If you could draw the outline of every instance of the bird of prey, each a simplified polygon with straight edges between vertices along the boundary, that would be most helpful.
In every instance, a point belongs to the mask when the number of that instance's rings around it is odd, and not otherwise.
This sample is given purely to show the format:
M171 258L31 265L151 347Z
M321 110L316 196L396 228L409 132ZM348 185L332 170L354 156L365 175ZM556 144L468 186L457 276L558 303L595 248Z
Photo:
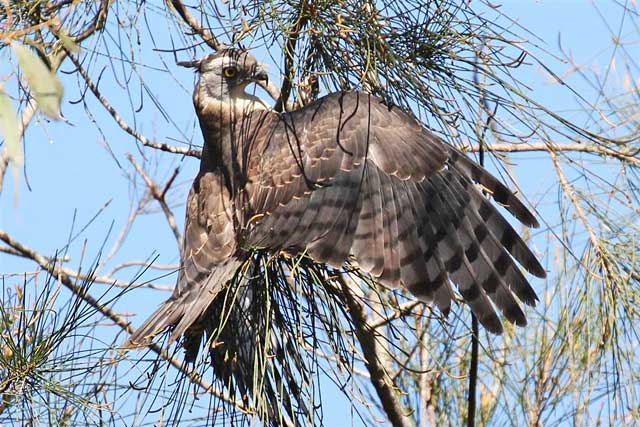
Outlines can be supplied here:
M431 303L447 314L456 289L486 329L496 334L503 331L496 309L510 322L524 326L527 321L518 301L533 305L538 298L518 265L535 276L545 278L545 270L512 226L483 194L482 189L526 226L537 227L538 221L513 192L475 162L422 126L411 114L368 93L355 91L333 93L294 111L279 113L268 108L260 99L245 92L247 85L268 79L265 70L248 51L228 48L188 63L199 75L192 98L204 138L200 169L188 196L181 268L173 295L130 337L133 343L144 344L168 328L172 328L170 342L182 336L198 335L198 326L207 322L212 301L255 248L294 254L305 252L313 261L339 267L347 261L388 287L403 287L420 300Z

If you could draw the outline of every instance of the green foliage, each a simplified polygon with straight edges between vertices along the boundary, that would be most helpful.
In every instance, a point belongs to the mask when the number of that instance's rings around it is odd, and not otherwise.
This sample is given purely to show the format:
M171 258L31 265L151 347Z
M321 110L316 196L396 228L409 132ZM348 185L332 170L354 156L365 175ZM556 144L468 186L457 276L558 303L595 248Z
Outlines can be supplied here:
M18 172L23 162L22 150L20 144L20 133L16 113L14 108L8 95L4 90L3 86L0 84L0 131L4 139L4 154L11 163L13 167L14 181L18 183Z
M28 48L12 41L12 47L15 53L20 68L33 96L42 112L49 117L56 120L60 118L60 106L63 94L63 86L57 77L42 60Z
M44 284L37 288L37 292L24 288L36 286L34 278L25 279L23 283L7 286L7 279L3 280L2 297L3 303L0 309L0 389L4 403L0 411L0 420L10 420L15 423L26 425L76 425L81 420L85 424L100 408L101 404L86 390L93 388L88 384L82 384L90 372L103 370L109 361L93 359L105 349L103 343L93 335L96 311L84 303L81 294L89 289L90 281L79 284L79 294L66 301L60 299L60 295L66 295L52 275L48 275ZM19 283L19 279L9 280Z

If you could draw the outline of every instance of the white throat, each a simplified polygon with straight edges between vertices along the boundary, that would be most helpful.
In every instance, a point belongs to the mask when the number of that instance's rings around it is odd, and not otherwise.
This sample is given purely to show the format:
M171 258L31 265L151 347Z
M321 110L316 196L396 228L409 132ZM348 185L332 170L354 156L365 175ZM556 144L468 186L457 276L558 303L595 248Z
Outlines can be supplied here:
M243 87L236 87L230 94L231 102L233 103L233 107L236 113L244 112L245 113L257 110L270 110L271 108L260 98L252 94L246 93Z
M203 95L202 90L196 90L194 93L194 102L198 115L216 126L227 124L244 116L254 111L263 110L272 110L263 100L256 96L246 93L243 88L238 87L232 92L227 100L223 101L219 99Z

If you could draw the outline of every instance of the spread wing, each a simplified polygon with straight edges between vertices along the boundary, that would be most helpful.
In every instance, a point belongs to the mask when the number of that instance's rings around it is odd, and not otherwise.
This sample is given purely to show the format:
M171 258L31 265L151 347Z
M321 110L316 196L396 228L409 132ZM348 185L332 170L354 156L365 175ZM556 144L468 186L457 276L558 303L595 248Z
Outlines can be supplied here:
M536 296L515 261L536 276L545 277L545 271L523 241L506 220L481 193L475 183L481 184L524 225L537 226L535 218L510 190L478 165L426 130L409 115L398 108L388 108L380 99L367 94L353 92L332 94L302 109L281 115L263 112L251 114L236 131L244 147L240 162L247 178L246 187L247 206L251 212L245 246L306 250L313 259L339 267L350 256L361 268L389 286L403 286L419 298L436 302L443 312L448 311L453 293L452 282L486 328L499 333L502 327L493 307L497 306L510 321L522 325L526 320L513 294L529 305L535 303Z

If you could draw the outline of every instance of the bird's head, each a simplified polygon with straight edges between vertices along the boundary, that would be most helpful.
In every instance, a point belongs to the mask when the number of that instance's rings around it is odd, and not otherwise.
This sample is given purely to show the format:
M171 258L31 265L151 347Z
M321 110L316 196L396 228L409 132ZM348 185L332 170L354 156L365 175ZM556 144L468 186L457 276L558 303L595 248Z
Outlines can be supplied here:
M185 62L178 62L179 65L195 69L199 76L194 92L194 104L199 115L206 114L222 114L232 111L245 113L249 111L268 108L264 102L255 96L244 91L250 83L256 83L268 80L268 76L263 66L248 51L239 49L225 49L208 55L198 60Z

